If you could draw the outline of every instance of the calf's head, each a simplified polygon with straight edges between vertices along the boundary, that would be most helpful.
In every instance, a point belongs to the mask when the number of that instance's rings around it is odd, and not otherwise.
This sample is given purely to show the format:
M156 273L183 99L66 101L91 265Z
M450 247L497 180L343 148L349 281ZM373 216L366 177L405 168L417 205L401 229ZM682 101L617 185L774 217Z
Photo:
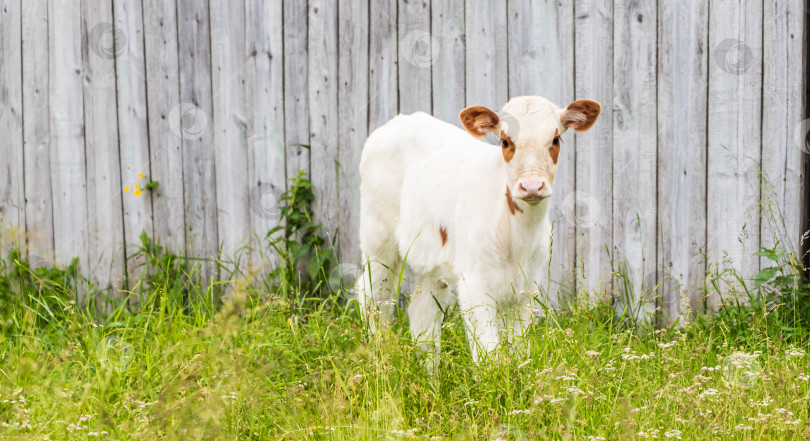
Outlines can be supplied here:
M552 187L556 173L558 158L562 142L560 135L570 128L578 132L587 131L594 125L601 111L601 106L598 102L584 99L573 102L567 108L561 109L542 97L516 97L505 104L500 115L483 106L471 106L461 112L459 117L466 130L475 137L482 137L491 132L500 138L500 146L506 166L508 178L508 189L514 197L533 205L552 195Z

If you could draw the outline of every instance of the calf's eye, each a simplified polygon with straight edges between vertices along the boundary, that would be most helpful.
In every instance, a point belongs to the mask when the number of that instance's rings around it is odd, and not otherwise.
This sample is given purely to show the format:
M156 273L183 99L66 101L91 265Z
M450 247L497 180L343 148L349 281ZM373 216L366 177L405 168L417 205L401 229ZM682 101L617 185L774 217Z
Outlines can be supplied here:
M555 137L553 140L553 145L555 146L559 146L560 144L560 139L559 137Z
M509 144L508 140L504 139L502 139L502 144L503 148L508 148L509 146Z

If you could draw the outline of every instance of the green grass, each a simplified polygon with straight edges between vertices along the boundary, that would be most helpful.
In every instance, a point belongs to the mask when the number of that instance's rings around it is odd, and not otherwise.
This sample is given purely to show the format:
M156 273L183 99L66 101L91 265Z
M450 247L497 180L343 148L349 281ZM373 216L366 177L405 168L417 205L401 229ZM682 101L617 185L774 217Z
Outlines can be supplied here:
M529 356L512 356L508 347L483 366L473 366L460 318L455 314L445 326L441 364L436 377L426 376L402 319L392 330L366 338L354 307L332 298L291 302L287 295L264 292L263 302L251 284L241 283L216 312L204 305L169 296L165 287L155 285L139 303L143 312L133 314L123 307L103 316L77 307L55 273L44 281L28 268L32 289L6 284L18 296L6 300L0 324L0 439L321 439L453 439L466 440L525 439L806 439L809 434L810 361L799 347L805 339L785 336L754 306L750 323L735 327L734 322L699 320L686 328L652 331L617 326L610 306L577 304L572 310L535 323L528 334Z

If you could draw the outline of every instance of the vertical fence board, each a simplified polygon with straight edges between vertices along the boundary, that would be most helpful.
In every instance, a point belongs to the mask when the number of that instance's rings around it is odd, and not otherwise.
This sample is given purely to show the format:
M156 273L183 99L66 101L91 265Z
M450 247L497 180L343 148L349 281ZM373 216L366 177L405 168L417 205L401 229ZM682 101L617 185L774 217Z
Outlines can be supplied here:
M760 244L760 226L758 200L760 195L760 165L762 45L762 0L733 1L713 0L709 6L709 85L707 209L707 224L711 230L707 238L708 263L714 267L714 274L728 266L733 267L746 277L756 274L759 268L759 258L754 255ZM738 287L723 284L720 292L710 293L707 299L709 309L717 309Z
M43 0L22 1L22 47L23 87L24 158L25 165L26 235L28 246L28 255L32 265L40 266L54 263L54 230L52 209L53 205L50 165L50 132L49 103L48 0Z
M212 83L209 18L208 3L195 0L177 0L178 11L179 67L180 118L173 123L180 124L172 135L181 139L183 152L183 189L185 205L186 245L185 253L188 257L215 259L218 249L218 239L216 198L215 146L213 142ZM212 273L213 269L210 263L202 268L206 281Z
M248 133L249 169L249 195L251 230L258 242L251 244L262 252L254 253L252 263L267 268L271 256L265 255L269 250L264 239L269 230L280 224L279 199L286 188L285 159L283 58L282 33L283 12L281 2L269 2L257 0L247 0L247 39L250 58L247 72L248 102L252 104Z
M23 235L25 228L25 211L23 133L23 84L21 58L22 43L21 16L21 5L19 0L1 0L0 5L0 132L4 138L0 142L2 154L0 158L0 259L4 259L11 248L20 248L24 259L26 251L20 247L24 242Z
M662 312L666 323L680 318L682 322L691 314L703 312L703 284L705 272L706 200L706 122L708 75L707 58L708 4L701 2L679 3L660 3L659 12L658 103L658 219L660 230L658 248L658 277L647 289L654 289L663 301Z
M398 11L398 45L399 113L408 114L420 111L431 113L431 82L432 46L439 43L430 35L431 4L430 0L399 0ZM341 46L341 53L346 49Z
M145 51L146 55L147 117L149 134L151 174L140 182L141 188L150 181L156 181L160 184L152 190L153 220L154 239L173 250L185 250L185 218L183 187L183 163L181 139L173 134L172 127L179 127L179 91L178 30L175 0L143 0Z
M627 276L616 285L619 315L625 310L639 320L655 308L655 300L644 294L644 280L656 277L657 208L656 179L656 62L657 20L656 1L646 0L634 4L616 3L614 11L614 70L613 171L614 179L613 194L613 244L619 270Z
M431 34L436 44L431 46L432 73L432 105L433 115L440 119L461 127L458 115L465 106L465 27L464 0L444 0L431 4Z
M88 264L85 268L93 283L111 297L117 297L119 289L123 286L124 254L123 246L124 240L120 162L118 148L118 135L115 66L116 51L122 47L116 44L112 20L112 2L88 2L82 3L83 40L87 43L83 48L85 64L84 81L84 123L87 181L87 192Z
M602 112L595 126L586 134L574 136L576 152L576 195L564 202L568 211L566 219L572 219L576 226L577 291L584 290L590 300L603 299L610 295L611 281L611 254L613 250L612 226L613 172L612 168L613 160L613 2L609 0L578 0L575 4L575 87L577 98L592 99L602 103Z
M359 238L360 185L359 166L361 152L368 133L368 66L369 45L367 27L369 22L368 9L368 2L364 0L340 0L339 5L339 20L340 51L338 80L339 116L339 134L338 138L339 150L339 196L340 250L342 262L357 263L360 257Z
M147 129L147 111L142 9L139 1L131 0L113 0L113 15L115 19L115 38L123 47L116 58L116 82L118 90L118 108L119 152L121 167L121 182L124 187L129 187L129 191L123 195L125 244L126 244L127 271L130 287L133 287L140 275L143 258L135 253L135 247L140 244L139 236L143 233L153 236L151 194L145 191L140 197L134 195L134 184L139 182L138 174L150 175L148 130Z
M507 25L506 14L507 0L494 0L486 2L467 0L465 12L466 46L466 105L483 105L495 111L499 111L508 99L507 46L505 35Z
M234 258L238 250L246 244L250 233L248 173L247 125L248 112L245 91L245 72L249 63L245 39L245 1L231 2L223 0L211 0L210 7L213 83L213 122L216 165L216 186L218 218L218 235L221 246L220 250L224 259Z
M336 2L325 0L314 0L309 2L308 43L309 89L309 108L311 171L311 180L315 188L314 214L317 222L323 225L322 232L333 245L337 241L335 234L338 228L337 162L338 158L338 32L337 24L338 14Z
M87 212L83 101L80 3L75 1L52 0L48 8L57 19L49 20L50 88L50 128L51 163L55 246L55 257L57 264L68 265L74 257L79 257L81 270L85 272L88 268L86 229Z
M804 73L803 26L806 2L799 0L764 1L764 3L762 137L762 166L763 170L761 246L771 248L778 242L784 249L799 253L799 238L802 233L801 203L804 187L803 155L810 153L810 147L805 141L810 125L802 123L806 115L804 107ZM768 267L774 265L765 257L761 257L761 267Z
M369 133L395 116L398 110L398 75L397 66L398 62L397 43L397 0L371 1L369 27L370 25L369 58Z
M301 169L309 176L310 150L301 146L309 146L308 74L307 18L308 14L307 3L296 0L284 0L283 8L284 84L284 103L286 158L286 175L290 179Z
M525 0L509 2L508 19L508 47L509 65L508 80L510 97L529 95L543 96L559 107L565 107L574 100L574 40L573 3L551 2L536 2ZM552 220L554 232L550 273L556 295L548 294L559 304L566 292L571 292L573 284L575 232L573 223L567 221L561 211L563 201L573 196L575 176L575 141L573 135L565 135L557 165L557 173L553 187Z

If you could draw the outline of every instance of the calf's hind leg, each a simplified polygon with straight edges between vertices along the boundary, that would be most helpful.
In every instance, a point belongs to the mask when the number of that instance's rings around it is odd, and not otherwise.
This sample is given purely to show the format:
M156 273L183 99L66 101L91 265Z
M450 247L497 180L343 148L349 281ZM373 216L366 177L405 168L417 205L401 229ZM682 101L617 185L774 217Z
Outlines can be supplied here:
M380 258L378 253L378 259L370 256L364 258L363 274L357 280L356 289L358 293L358 300L362 316L372 333L376 331L380 325L390 324L396 305L395 291L398 284L399 274L399 261L398 256L389 254Z

